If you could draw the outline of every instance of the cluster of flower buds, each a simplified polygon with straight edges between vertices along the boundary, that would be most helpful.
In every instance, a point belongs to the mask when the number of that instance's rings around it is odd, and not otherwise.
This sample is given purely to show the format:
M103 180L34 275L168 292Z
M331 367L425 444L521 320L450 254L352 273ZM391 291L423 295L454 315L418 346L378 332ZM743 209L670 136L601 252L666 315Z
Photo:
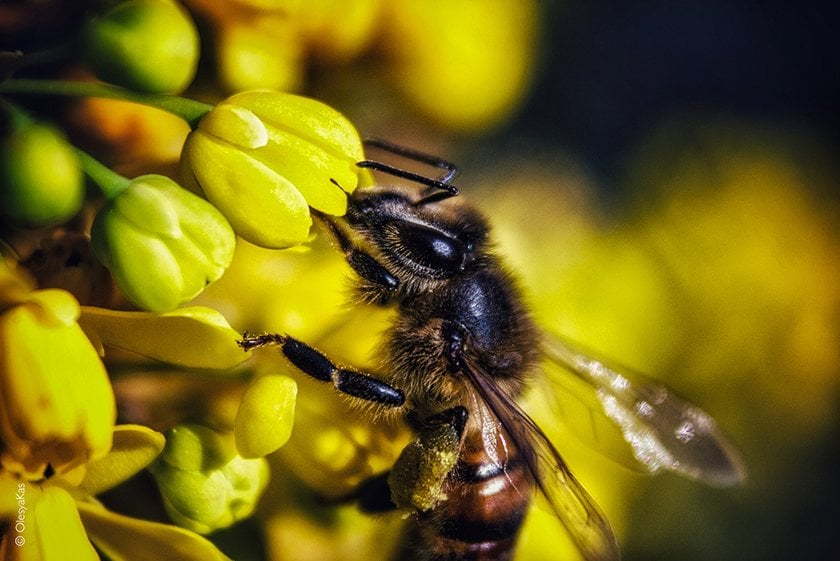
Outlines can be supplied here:
M532 27L520 35L506 21L533 18L533 2L500 3L476 18L471 0L436 6L375 0L313 2L122 0L106 3L79 28L66 46L41 52L4 52L0 60L0 116L5 126L0 144L0 442L0 551L8 553L11 538L39 545L11 551L23 558L96 560L99 552L118 560L134 547L150 558L227 559L202 536L250 516L269 482L267 457L291 439L297 401L297 383L280 373L236 369L251 355L235 345L239 335L213 306L230 311L204 292L239 261L311 242L313 215L343 216L353 190L370 183L371 174L356 165L365 158L359 132L344 115L322 102L290 93L303 84L305 54L334 62L356 59L378 42L395 55L385 63L394 73L395 86L433 119L448 119L455 129L479 128L495 120L524 87ZM127 150L98 154L109 142L89 133L105 128L117 135L143 137L143 130L170 128L132 122L126 110L100 111L114 99L167 111L187 122L173 142L154 143L167 158L165 165L152 165ZM173 525L137 519L108 510L94 498L144 469L151 470ZM348 485L367 458L335 431L322 430L312 454L298 454L297 465L327 464L324 480L346 472ZM170 405L179 399L196 401L189 382L169 392L178 376L188 373L193 383L208 371L228 385L200 405L215 410L218 431L188 421L202 420L203 410L186 415ZM488 35L485 47L506 56L503 64L491 64L456 38L468 21ZM432 476L403 470L398 477L411 481L417 496L402 501L411 505L438 496ZM131 375L146 368L171 373L160 391L137 394ZM89 98L66 112L51 109L48 116L70 126L65 129L41 116L46 95ZM218 87L195 87L200 55L214 50ZM58 76L74 76L73 81L29 79L29 65L70 61ZM279 314L277 300L259 307L274 319L298 314L288 300L316 300L288 290ZM22 492L32 515L18 535L8 516ZM192 13L214 31L215 47L204 45ZM232 275L241 283L262 273L247 264ZM301 416L314 425L333 413L311 408ZM316 312L335 313L336 303L319 294ZM346 263L336 255L336 266L316 273L335 280ZM433 16L435 37L413 23ZM210 104L179 96L186 90L216 100ZM446 451L444 436L434 435L429 449ZM434 60L444 53L451 63L441 75ZM238 299L252 305L260 295L239 290ZM252 316L233 318L250 329ZM203 61L202 76L215 71ZM116 425L117 417L138 424ZM321 280L303 289L314 293ZM310 266L303 278L317 276Z

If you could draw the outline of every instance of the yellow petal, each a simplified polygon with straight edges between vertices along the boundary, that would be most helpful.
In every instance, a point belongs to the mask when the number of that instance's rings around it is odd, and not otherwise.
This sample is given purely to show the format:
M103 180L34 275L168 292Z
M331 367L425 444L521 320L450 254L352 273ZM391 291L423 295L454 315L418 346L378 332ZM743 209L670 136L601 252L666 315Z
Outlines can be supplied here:
M190 160L192 172L203 190L207 199L223 213L239 236L250 242L263 247L282 248L298 244L306 240L312 223L307 202L294 185L271 169L246 153L197 130L192 133L185 144L184 153Z
M349 192L354 190L359 180L355 161L348 158L340 158L305 139L270 126L268 130L272 141L265 147L254 152L253 156L274 169L293 184L300 191L311 207L326 213L339 216L346 213L347 197L344 188Z
M37 313L40 320L51 325L58 326L65 326L73 324L79 316L80 311L78 302L69 292L59 289L46 289L33 291L26 300L33 305L32 312Z
M275 91L251 91L237 94L228 99L227 103L240 105L249 109L267 124L306 140L337 157L346 159L350 162L355 163L364 159L364 151L358 132L349 120L339 112L326 104L311 98ZM350 192L356 186L343 186Z
M235 344L240 334L232 329L220 313L209 308L199 307L184 308L162 314L143 312L123 312L93 307L83 307L79 322L88 336L100 346L104 345L134 352L153 359L185 367L217 369L228 369L239 364L248 358L249 354L243 351Z
M158 561L162 560L195 561L229 561L229 558L219 551L211 542L192 532L170 525L136 519L111 512L96 504L81 502L78 505L79 512L92 541L113 561Z
M27 299L34 286L34 282L21 271L13 270L5 260L0 259L0 313L9 307L20 303Z
M200 129L226 142L233 144L238 147L248 149L255 149L266 145L268 141L268 133L262 121L250 111L240 106L223 103L218 105L203 118L198 125Z
M19 505L19 495L25 494L27 484L23 481L5 471L0 471L0 520L11 520L17 517Z
M22 516L21 525L10 530L15 535L4 559L26 561L61 561L69 559L81 561L99 561L99 557L88 539L72 497L65 491L57 487L47 487L42 491L32 485L26 485L23 493L26 510Z
M165 440L162 434L143 426L137 425L119 425L114 428L112 448L106 456L98 460L88 463L85 477L78 486L79 494L92 496L109 489L126 480L148 465L160 454L165 444Z

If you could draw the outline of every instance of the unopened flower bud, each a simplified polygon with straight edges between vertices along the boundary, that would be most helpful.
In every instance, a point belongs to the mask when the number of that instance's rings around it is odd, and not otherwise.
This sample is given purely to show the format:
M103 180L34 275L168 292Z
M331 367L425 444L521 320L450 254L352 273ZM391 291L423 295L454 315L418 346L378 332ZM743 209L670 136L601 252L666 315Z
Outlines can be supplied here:
M178 93L187 87L194 77L199 55L199 37L193 21L184 9L171 0L129 0L118 4L102 16L91 23L85 35L85 51L87 60L99 79L136 90L152 93Z
M84 197L84 181L79 161L74 150L59 131L48 125L28 123L17 128L0 144L0 215L21 226L38 227L60 224L72 217L80 210Z
M130 301L147 310L161 312L170 310L195 297L208 284L219 278L230 264L235 246L235 237L227 221L211 204L181 187L169 178L158 175L146 175L134 179L129 186L98 212L91 229L92 246L96 255L109 269L116 283Z
M268 462L263 458L244 459L236 454L234 446L221 435L205 427L194 425L181 425L171 430L167 436L167 444L152 473L162 493L165 507L171 519L180 526L204 534L229 526L251 514L268 482L269 474Z
M234 432L237 449L243 457L254 458L267 455L282 447L290 437L293 425L297 388L295 381L287 376L275 375L266 375L255 380L243 395L234 423Z
M346 212L347 196L360 183L356 163L364 158L361 141L353 125L337 111L317 100L269 90L238 93L218 105L203 117L197 129L190 133L182 153L182 171L188 181L197 183L209 201L223 213L239 236L256 245L275 248L289 247L307 240L311 220L309 207L331 215L342 215Z

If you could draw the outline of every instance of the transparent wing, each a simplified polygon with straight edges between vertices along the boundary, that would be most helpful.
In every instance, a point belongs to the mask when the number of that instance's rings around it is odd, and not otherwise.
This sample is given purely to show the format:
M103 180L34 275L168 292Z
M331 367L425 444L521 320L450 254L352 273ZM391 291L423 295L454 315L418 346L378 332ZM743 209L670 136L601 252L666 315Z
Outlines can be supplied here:
M464 370L482 401L508 436L514 448L519 452L526 463L536 487L547 499L551 509L562 523L579 550L588 561L617 561L620 557L617 541L609 523L589 495L569 470L561 456L543 432L525 412L520 409L513 399L500 389L486 373L475 365L465 365ZM523 494L533 492L529 490L520 490ZM506 456L506 449L499 455Z
M625 370L616 370L593 358L570 343L555 336L546 335L543 346L546 357L574 375L593 390L595 399L603 412L620 430L624 440L629 444L635 459L652 473L664 468L715 486L731 486L741 483L745 477L745 470L740 457L712 418L701 409L678 396L664 385Z

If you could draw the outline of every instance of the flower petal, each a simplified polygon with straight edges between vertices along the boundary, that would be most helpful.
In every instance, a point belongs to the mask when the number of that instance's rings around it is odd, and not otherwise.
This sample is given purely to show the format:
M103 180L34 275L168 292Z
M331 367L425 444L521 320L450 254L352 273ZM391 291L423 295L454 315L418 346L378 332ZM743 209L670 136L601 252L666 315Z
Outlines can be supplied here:
M149 236L148 232L135 227L130 223L121 220L115 209L111 207L102 209L94 221L91 233L93 250L97 257L111 272L116 283L129 300L141 308L157 311L170 310L183 302L183 276L181 267L162 239Z
M17 537L23 539L22 543L11 548L9 559L19 559L23 561L58 561L68 559L83 561L99 561L99 557L88 539L73 499L65 490L54 486L46 487L41 491L34 487L27 485L25 489L25 500L30 509L26 514L24 529Z
M260 148L268 142L268 133L263 123L255 114L244 107L223 103L218 105L200 121L199 128L207 133L241 148L250 149Z
M356 162L347 158L338 157L308 140L269 125L268 129L272 142L260 150L253 151L253 156L268 166L273 166L275 170L292 183L303 195L311 207L326 213L340 216L346 212L347 198L344 188L349 192L355 189L359 180Z
M311 142L335 156L354 163L364 159L363 147L358 132L349 120L339 112L326 104L311 98L280 92L263 90L244 92L232 96L225 102L246 107L266 123ZM345 187L350 191L355 187L349 185Z
M165 439L162 434L146 427L138 425L119 425L114 428L112 448L105 457L88 463L85 477L78 486L79 493L83 496L93 496L111 488L126 480L147 466L160 454L165 444Z
M231 561L210 542L197 534L172 525L141 520L114 513L97 504L80 502L78 506L79 513L91 539L98 548L114 561L158 561L168 559L176 559L180 561Z
M240 334L232 329L222 315L215 310L203 307L189 307L162 314L143 312L125 312L93 307L83 307L79 322L88 336L104 345L134 352L153 359L189 368L228 369L241 363L250 356L235 344Z
M154 176L145 176L133 180L129 187L113 200L113 204L118 214L139 229L170 238L179 238L181 234L179 222L178 209L169 202L169 197L155 184Z
M185 144L184 153L193 163L192 170L208 200L224 214L237 234L246 240L262 247L281 248L292 246L306 240L312 223L307 202L295 186L268 167L241 150L235 149L198 129L191 134Z

